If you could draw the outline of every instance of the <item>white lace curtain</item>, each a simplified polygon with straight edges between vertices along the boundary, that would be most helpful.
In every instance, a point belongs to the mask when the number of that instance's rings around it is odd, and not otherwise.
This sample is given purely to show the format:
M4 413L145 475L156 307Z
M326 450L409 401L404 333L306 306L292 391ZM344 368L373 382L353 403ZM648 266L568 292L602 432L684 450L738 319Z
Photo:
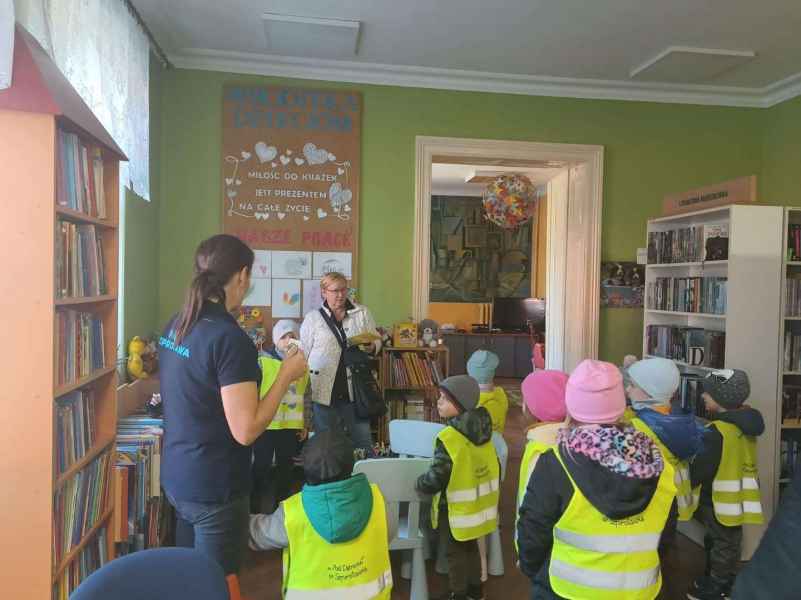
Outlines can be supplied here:
M120 164L120 183L145 199L149 199L149 45L147 37L122 0L14 0L16 19L37 38L127 156L130 162Z

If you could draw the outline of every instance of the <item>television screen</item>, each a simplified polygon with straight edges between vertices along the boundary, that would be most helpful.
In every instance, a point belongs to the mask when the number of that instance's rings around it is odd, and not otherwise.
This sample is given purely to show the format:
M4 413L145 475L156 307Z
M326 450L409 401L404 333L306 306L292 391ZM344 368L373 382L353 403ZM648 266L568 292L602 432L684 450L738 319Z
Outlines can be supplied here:
M505 298L495 297L493 301L493 310L492 327L505 332L526 332L530 323L535 331L541 332L545 331L545 299L531 298Z

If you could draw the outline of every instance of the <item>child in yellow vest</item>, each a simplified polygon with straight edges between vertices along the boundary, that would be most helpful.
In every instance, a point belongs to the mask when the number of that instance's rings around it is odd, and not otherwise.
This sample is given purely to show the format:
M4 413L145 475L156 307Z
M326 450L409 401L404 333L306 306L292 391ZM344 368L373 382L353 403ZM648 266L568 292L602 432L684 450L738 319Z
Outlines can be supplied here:
M661 579L658 544L675 492L672 468L664 461L657 447L646 435L620 422L626 406L620 370L613 364L586 359L576 367L567 382L564 395L569 425L558 432L556 447L547 450L540 456L532 473L520 512L518 527L520 569L533 581L532 597L541 600L568 598L578 600L653 600L660 593ZM536 577L544 567L549 577Z
M272 487L273 508L289 496L292 479L293 460L299 450L299 444L306 438L306 431L304 413L304 396L309 383L308 370L305 375L291 384L266 430L252 445L254 458L252 466L253 480L251 512L261 512L261 503ZM281 363L289 351L293 341L299 339L299 325L294 321L285 319L277 321L274 325L272 334L274 345L259 361L262 372L260 395L266 394L276 379ZM271 468L275 461L275 469Z
M531 416L535 422L526 429L526 444L521 463L518 488L517 503L518 510L523 502L531 475L541 454L550 448L555 446L558 432L565 426L564 421L566 416L565 393L568 376L565 372L554 370L538 370L526 376L521 385L524 412ZM515 531L515 545L517 546L516 533Z
M477 540L497 528L497 508L499 493L499 467L497 455L491 441L492 425L490 416L486 409L478 406L480 392L477 382L466 374L447 378L440 383L440 395L437 405L440 416L447 419L447 427L439 433L435 442L434 455L430 469L417 480L417 490L424 494L435 494L432 504L432 526L440 531L440 543L446 543L448 549L449 593L441 597L456 600L484 600Z
M706 575L694 581L687 595L692 600L717 600L727 597L734 581L741 552L742 524L759 524L763 522L757 471L756 438L764 432L764 421L759 411L744 405L750 393L750 384L746 372L736 369L727 369L712 372L702 380L706 409L713 416L704 434L704 449L690 465L690 474L694 492L700 499L695 517L706 527L704 542L707 556Z
M472 377L478 382L480 390L479 406L485 407L489 413L492 420L493 431L504 433L509 404L507 394L503 388L494 384L495 372L499 364L499 358L495 353L484 350L478 350L470 356L466 366L468 375Z
M384 499L377 485L369 483L364 474L352 475L354 460L354 447L347 435L338 428L314 434L304 445L302 453L305 483L301 491L283 502L273 515L255 514L250 516L250 547L255 550L283 549L283 596L288 600L308 598L341 598L390 599L393 584L388 545L397 533L397 522L389 516Z
M680 374L673 360L656 357L637 361L627 367L623 378L628 381L626 392L631 405L626 411L625 420L650 437L658 446L663 456L674 469L677 496L660 542L660 553L664 552L675 540L677 521L689 521L695 509L695 503L690 482L689 463L702 448L703 427L691 413L672 412L671 402L680 384Z

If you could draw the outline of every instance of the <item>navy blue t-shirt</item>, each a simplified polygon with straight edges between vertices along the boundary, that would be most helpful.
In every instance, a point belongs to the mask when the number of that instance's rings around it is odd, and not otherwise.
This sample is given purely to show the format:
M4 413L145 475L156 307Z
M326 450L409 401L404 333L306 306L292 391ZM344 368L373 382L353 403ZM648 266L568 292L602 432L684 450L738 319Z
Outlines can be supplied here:
M207 301L203 307L198 321L179 345L175 343L172 319L161 338L159 355L161 393L164 409L164 433L161 468L161 482L166 492L176 500L216 503L223 503L250 490L251 448L238 443L231 434L224 412L221 395L221 387L252 380L258 388L261 380L257 348L222 304Z

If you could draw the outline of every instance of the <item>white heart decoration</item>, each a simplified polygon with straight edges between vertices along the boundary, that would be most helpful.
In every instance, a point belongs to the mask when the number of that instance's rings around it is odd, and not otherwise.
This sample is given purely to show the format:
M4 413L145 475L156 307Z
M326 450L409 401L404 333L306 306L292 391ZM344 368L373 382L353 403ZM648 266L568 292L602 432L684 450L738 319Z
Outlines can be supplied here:
M271 160L274 159L277 154L277 150L275 146L268 146L265 142L261 141L256 144L254 148L259 160L262 164Z
M304 214L303 219L304 221L308 221L309 220L309 216L305 215Z
M311 165L323 164L328 161L329 154L325 149L319 148L318 149L314 143L309 142L303 146L303 153L306 158L307 162Z
M252 156L250 152L242 151L241 154L243 160L247 160Z
M281 155L279 159L281 163L285 166L290 162L290 158L286 156L282 155Z
M305 163L305 159L296 157L294 160L295 164L299 166L303 165Z
M286 213L279 212L278 211L277 216L279 220L283 220L286 216Z
M318 208L317 213L319 219L322 219L328 216L328 213L321 208Z
M338 175L340 175L344 174L344 169L340 168L338 168L337 171Z
M352 196L351 190L347 189L343 189L339 182L334 182L329 189L329 197L331 205L334 210L339 210L351 202Z
M231 185L233 181L233 179L231 178L225 178L225 181L227 185Z
M334 161L336 160L336 156L334 154L330 153L328 153L328 160L333 162Z
M229 190L227 191L227 195L229 198L233 198L237 196L237 192L234 190Z
M351 210L351 206L348 204L344 206L344 211L346 212L350 212Z
M277 163L276 162L272 162L271 165L273 168L277 167Z
M293 152L292 151L291 149L287 149L286 152L286 154L291 156Z
M269 213L257 212L253 214L257 220L265 220L269 219L270 215Z

